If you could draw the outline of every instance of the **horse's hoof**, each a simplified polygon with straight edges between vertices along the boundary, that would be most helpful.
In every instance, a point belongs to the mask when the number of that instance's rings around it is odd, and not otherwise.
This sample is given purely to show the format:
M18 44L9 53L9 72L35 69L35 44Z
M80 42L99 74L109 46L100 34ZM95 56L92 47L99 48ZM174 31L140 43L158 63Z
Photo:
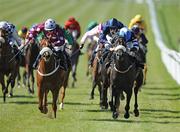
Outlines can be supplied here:
M124 116L125 119L128 119L130 117L129 113L125 113Z
M94 98L92 95L89 99L89 100L93 100Z
M119 115L118 112L113 112L112 117L114 118L112 119L117 119Z
M48 111L47 107L44 107L43 112L45 114L49 113L48 112Z
M44 107L38 107L41 113L44 113L43 108Z
M9 97L13 97L13 94L11 93L7 96Z
M139 115L139 110L134 110L135 117L138 117Z
M64 104L62 102L59 106L59 110L63 110L64 108Z

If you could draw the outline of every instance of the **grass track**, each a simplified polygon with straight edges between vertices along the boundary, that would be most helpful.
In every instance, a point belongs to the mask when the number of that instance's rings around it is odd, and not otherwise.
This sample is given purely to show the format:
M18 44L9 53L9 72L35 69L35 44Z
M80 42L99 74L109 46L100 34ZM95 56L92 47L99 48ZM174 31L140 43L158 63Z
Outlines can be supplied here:
M148 30L149 47L148 58L148 67L149 65L147 85L145 85L139 95L139 99L140 117L136 118L132 115L134 99L131 102L131 116L127 121L123 117L124 109L121 105L121 114L118 120L113 120L111 116L111 112L107 111L103 112L99 110L98 101L99 103L99 96L96 89L96 93L95 100L91 101L88 100L90 91L91 83L89 79L85 77L86 58L83 55L80 59L80 63L78 67L78 77L77 88L68 88L67 91L65 101L65 110L57 112L57 119L53 120L40 113L37 107L37 93L33 96L27 95L27 90L22 88L14 90L15 96L14 98L8 98L6 104L2 104L2 93L0 93L0 132L4 131L11 132L30 132L35 131L54 132L58 131L69 132L94 132L125 131L132 132L130 131L146 132L150 131L157 132L161 131L168 132L173 130L176 131L180 131L180 88L172 79L166 71L160 59L160 54L159 50L154 44L152 32L150 27L148 10L146 4L137 4L132 1L134 0L113 0L109 1L105 0L92 0L88 2L84 0L52 0L54 1L46 0L31 0L33 1L25 0L14 0L10 2L5 0L0 0L0 11L2 15L0 15L0 20L6 19L17 25L17 29L25 24L29 26L33 23L36 23L44 20L49 17L55 18L60 23L63 25L64 21L70 16L76 16L82 26L82 32L84 32L87 24L90 20L94 20L103 21L111 17L115 17L127 24L130 20L131 17L138 13L143 14L147 22ZM13 7L21 4L26 7ZM35 4L37 2L36 9L33 9ZM51 100L51 95L49 98L49 103ZM22 4L26 2L30 4ZM121 103L124 106L124 102Z

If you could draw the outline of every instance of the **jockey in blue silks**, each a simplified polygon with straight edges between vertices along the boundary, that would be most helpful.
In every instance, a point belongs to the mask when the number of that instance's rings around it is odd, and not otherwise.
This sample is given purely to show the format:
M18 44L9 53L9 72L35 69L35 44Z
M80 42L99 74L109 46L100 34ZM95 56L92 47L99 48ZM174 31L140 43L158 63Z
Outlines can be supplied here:
M138 68L139 67L144 68L144 66L141 62L140 56L138 52L139 50L139 42L135 35L135 34L131 29L130 31L127 27L123 27L117 34L119 35L117 36L124 38L124 39L126 46L127 50L128 48L129 54L129 55L133 57L135 60L135 62Z
M110 19L104 23L103 23L101 27L102 27L101 30L102 30L99 36L99 40L98 43L104 45L105 49L107 47L109 47L110 43L108 41L107 35L111 38L112 36L116 34L116 31L117 33L119 29L120 30L123 26L124 28L124 24L116 19L115 18L111 18L113 19ZM95 53L97 52L93 52L93 54L90 60L90 65L92 65L93 59L94 61ZM105 51L104 53L105 55L103 56L107 56L108 52ZM95 50L98 51L98 49Z

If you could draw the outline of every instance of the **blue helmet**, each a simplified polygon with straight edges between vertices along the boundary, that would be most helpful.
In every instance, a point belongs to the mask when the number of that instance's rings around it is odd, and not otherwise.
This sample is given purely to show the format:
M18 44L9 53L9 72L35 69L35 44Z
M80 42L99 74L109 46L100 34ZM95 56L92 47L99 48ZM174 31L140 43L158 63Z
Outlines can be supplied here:
M132 36L132 32L126 27L123 27L123 29L122 27L118 33L119 36L124 38L125 42L126 42L130 41Z
M114 18L110 19L108 22L108 26L111 28L116 28L116 27L118 24L118 20Z

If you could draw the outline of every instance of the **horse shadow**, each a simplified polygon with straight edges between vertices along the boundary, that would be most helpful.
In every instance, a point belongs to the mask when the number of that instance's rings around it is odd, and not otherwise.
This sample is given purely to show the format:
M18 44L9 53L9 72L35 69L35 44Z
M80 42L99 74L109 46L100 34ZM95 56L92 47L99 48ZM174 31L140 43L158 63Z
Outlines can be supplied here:
M130 120L120 119L116 120L112 119L84 119L88 121L104 122L114 122L125 123L129 123L133 124L137 123L135 124L140 123L148 123L146 124L150 123L163 124L180 124L180 122L176 121L172 122L174 121L162 121L148 120L150 121L144 120L141 121L137 120Z

